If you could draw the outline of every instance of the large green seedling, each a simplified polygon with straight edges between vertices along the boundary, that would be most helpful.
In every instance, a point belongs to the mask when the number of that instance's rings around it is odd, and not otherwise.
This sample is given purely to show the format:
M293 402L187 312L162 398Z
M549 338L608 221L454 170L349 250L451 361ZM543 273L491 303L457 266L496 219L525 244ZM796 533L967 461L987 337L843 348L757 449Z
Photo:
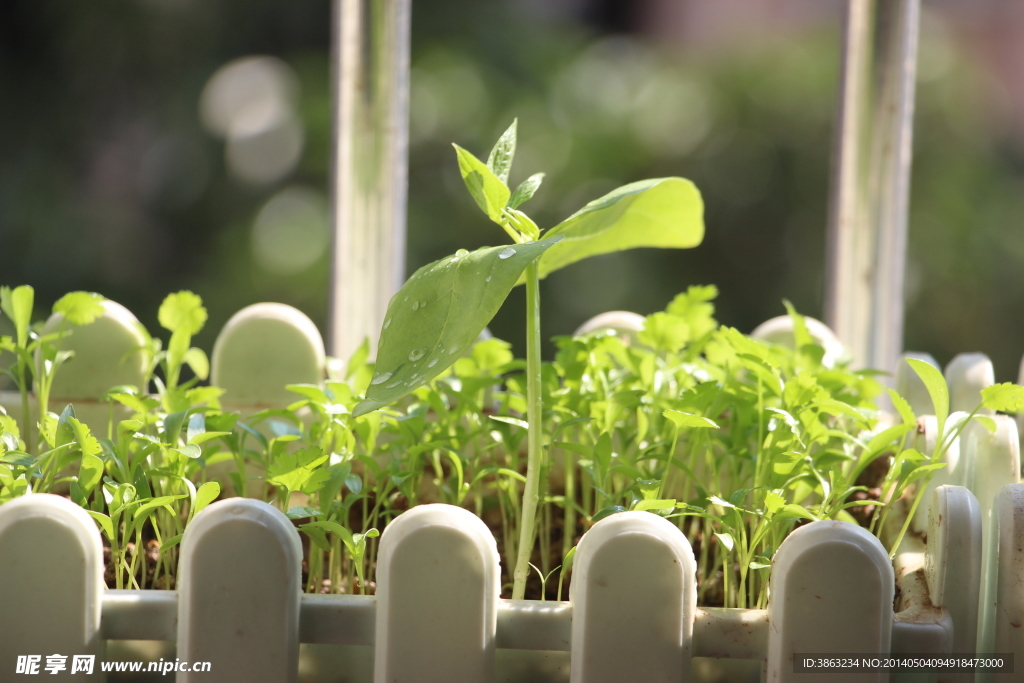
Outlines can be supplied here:
M531 198L540 185L544 174L533 174L512 192L507 183L516 148L517 126L515 121L498 140L485 163L467 151L455 145L462 178L480 209L512 238L514 246L485 247L472 252L464 250L418 269L390 301L380 337L375 373L364 399L352 412L356 417L398 400L446 370L470 347L516 285L525 282L527 305L527 348L528 460L512 599L523 598L534 541L536 511L539 499L539 474L543 466L542 429L539 280L553 271L588 257L640 247L689 248L698 245L704 236L703 206L700 194L691 182L680 178L649 179L626 185L592 202L545 233L518 207Z

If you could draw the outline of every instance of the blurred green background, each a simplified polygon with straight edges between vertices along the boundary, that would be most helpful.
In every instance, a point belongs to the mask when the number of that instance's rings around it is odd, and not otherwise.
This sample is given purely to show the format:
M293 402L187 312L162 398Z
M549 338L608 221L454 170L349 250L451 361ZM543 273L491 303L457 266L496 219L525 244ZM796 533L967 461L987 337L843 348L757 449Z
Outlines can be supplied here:
M521 144L511 181L545 170L547 182L526 209L545 228L619 184L647 177L679 175L692 179L705 195L707 235L701 248L680 252L637 251L589 260L556 273L544 283L544 336L567 334L593 314L616 308L652 313L691 283L717 284L719 319L746 331L782 311L783 297L811 316L822 316L828 178L839 60L841 1L737 0L733 3L672 0L434 0L414 2L408 271L454 251L506 240L477 210L458 177L451 141L482 155L514 116L519 118ZM211 319L198 341L208 351L219 328L240 306L267 299L301 307L325 330L329 237L327 192L330 152L329 1L239 0L4 0L0 11L0 285L33 284L41 317L61 294L76 289L95 290L129 307L155 333L157 306L166 293L188 288L202 295ZM1024 342L1024 55L1024 2L987 0L964 10L952 2L925 2L917 101L907 293L907 348L932 352L942 363L960 351L984 351L994 359L999 381L1015 380ZM491 329L522 351L523 292L515 292ZM243 116L226 104L240 99L252 104Z

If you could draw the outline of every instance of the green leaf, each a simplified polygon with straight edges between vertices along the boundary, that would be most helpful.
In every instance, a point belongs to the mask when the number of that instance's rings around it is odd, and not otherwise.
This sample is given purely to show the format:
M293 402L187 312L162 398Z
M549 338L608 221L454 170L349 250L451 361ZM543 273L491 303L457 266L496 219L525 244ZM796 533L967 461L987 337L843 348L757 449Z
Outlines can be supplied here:
M313 493L325 484L331 478L331 473L325 469L316 469L329 459L329 455L324 455L321 449L314 447L307 449L303 449L293 454L286 453L279 456L267 469L267 479L270 483L283 488L290 492L302 490L306 493Z
M194 511L190 514L193 516L199 513L219 496L221 489L219 482L210 481L205 483L197 489Z
M517 119L514 119L511 125L500 137L492 149L488 157L487 166L503 183L507 184L512 163L515 155L517 140Z
M785 506L785 499L782 495L775 491L770 491L766 494L765 503L766 513L769 515L773 515Z
M113 540L114 535L112 522L108 515L93 511L87 510L88 514L92 516L99 524L103 532L104 532L108 539Z
M502 224L502 211L507 205L510 195L509 189L495 173L486 165L469 152L457 145L453 145L456 151L461 174L467 188L482 211L493 221L498 224Z
M893 404L906 427L911 428L916 427L917 419L909 403L900 395L891 388L887 388L887 391Z
M105 310L103 304L105 298L101 295L90 292L78 291L66 294L53 305L53 312L62 314L69 323L78 326L90 324L103 314Z
M13 289L6 287L0 287L0 308L15 325L18 345L24 348L27 343L34 303L34 291L32 287L24 285Z
M674 423L677 428L705 428L718 429L719 427L716 423L708 418L676 410L664 410L663 415Z
M726 550L730 552L734 550L735 544L734 540L731 534L727 533L715 533L714 535L716 536Z
M194 335L201 330L207 319L207 311L202 305L202 299L197 295L189 291L180 291L166 297L160 307L158 313L158 319L161 326L173 333L180 331L189 335Z
M201 380L205 380L209 377L210 369L210 363L206 354L202 349L195 347L191 347L183 354L182 361L189 366L195 375Z
M524 429L529 429L529 423L524 420L517 418L506 416L494 415L490 415L488 419L508 424Z
M663 178L640 181L621 187L594 201L549 231L548 237L561 235L566 238L542 257L539 263L540 278L565 266L591 256L641 247L688 248L699 245L704 236L703 205L700 193L690 181L680 178Z
M82 457L78 479L78 484L81 489L84 496L88 496L100 481L104 471L104 464L102 460L94 455L87 455Z
M171 450L191 459L198 459L202 454L202 450L200 446L193 444L188 444L179 448L172 448Z
M423 267L413 274L389 303L378 347L376 371L366 393L366 398L351 413L356 417L398 400L444 371L470 347L495 314L528 264L554 245L557 240L548 240L504 247L487 247L471 252L461 252Z
M518 185L508 201L508 208L515 209L532 198L541 185L545 175L544 173L537 173L530 176Z
M102 448L99 442L91 433L88 427L73 416L68 416L66 421L73 431L75 441L79 446L84 456L94 456L98 455L102 452Z
M300 519L323 516L323 513L316 509L306 506L295 506L288 509L286 516L290 519Z
M938 434L943 435L944 426L949 410L949 398L948 387L941 371L926 361L913 358L905 358L906 361L920 378L925 385L934 405L937 422Z
M633 508L636 511L648 511L671 510L676 506L676 499L645 499L637 502Z
M982 403L985 408L1004 413L1017 413L1024 412L1024 387L1011 383L1002 383L984 387L981 391Z

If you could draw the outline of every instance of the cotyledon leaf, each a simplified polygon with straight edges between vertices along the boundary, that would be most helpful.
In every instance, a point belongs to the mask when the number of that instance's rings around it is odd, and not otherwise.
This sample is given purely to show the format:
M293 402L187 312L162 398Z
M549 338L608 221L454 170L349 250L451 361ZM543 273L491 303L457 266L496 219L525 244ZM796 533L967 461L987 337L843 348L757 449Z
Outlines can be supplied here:
M621 187L590 203L548 232L547 237L562 235L565 239L544 254L539 263L540 277L587 257L641 247L672 248L690 248L700 244L704 236L703 205L701 195L692 182L682 178L671 177L639 181Z
M398 400L445 370L459 358L491 320L527 266L562 238L556 237L525 244L482 248L472 252L461 250L456 254L427 265L416 271L390 301L379 341L375 373L367 390L366 399L356 406L352 414L357 417Z

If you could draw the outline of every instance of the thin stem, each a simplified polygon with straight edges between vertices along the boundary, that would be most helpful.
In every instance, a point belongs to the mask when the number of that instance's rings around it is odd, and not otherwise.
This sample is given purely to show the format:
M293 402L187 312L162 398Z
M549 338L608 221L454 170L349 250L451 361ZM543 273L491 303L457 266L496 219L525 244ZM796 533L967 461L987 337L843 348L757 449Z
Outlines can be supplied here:
M527 479L523 493L522 512L517 558L514 574L512 599L523 599L530 568L529 563L534 541L536 509L538 504L539 478L542 462L542 417L540 335L540 304L538 267L535 260L526 268L527 330L527 355L528 447Z

